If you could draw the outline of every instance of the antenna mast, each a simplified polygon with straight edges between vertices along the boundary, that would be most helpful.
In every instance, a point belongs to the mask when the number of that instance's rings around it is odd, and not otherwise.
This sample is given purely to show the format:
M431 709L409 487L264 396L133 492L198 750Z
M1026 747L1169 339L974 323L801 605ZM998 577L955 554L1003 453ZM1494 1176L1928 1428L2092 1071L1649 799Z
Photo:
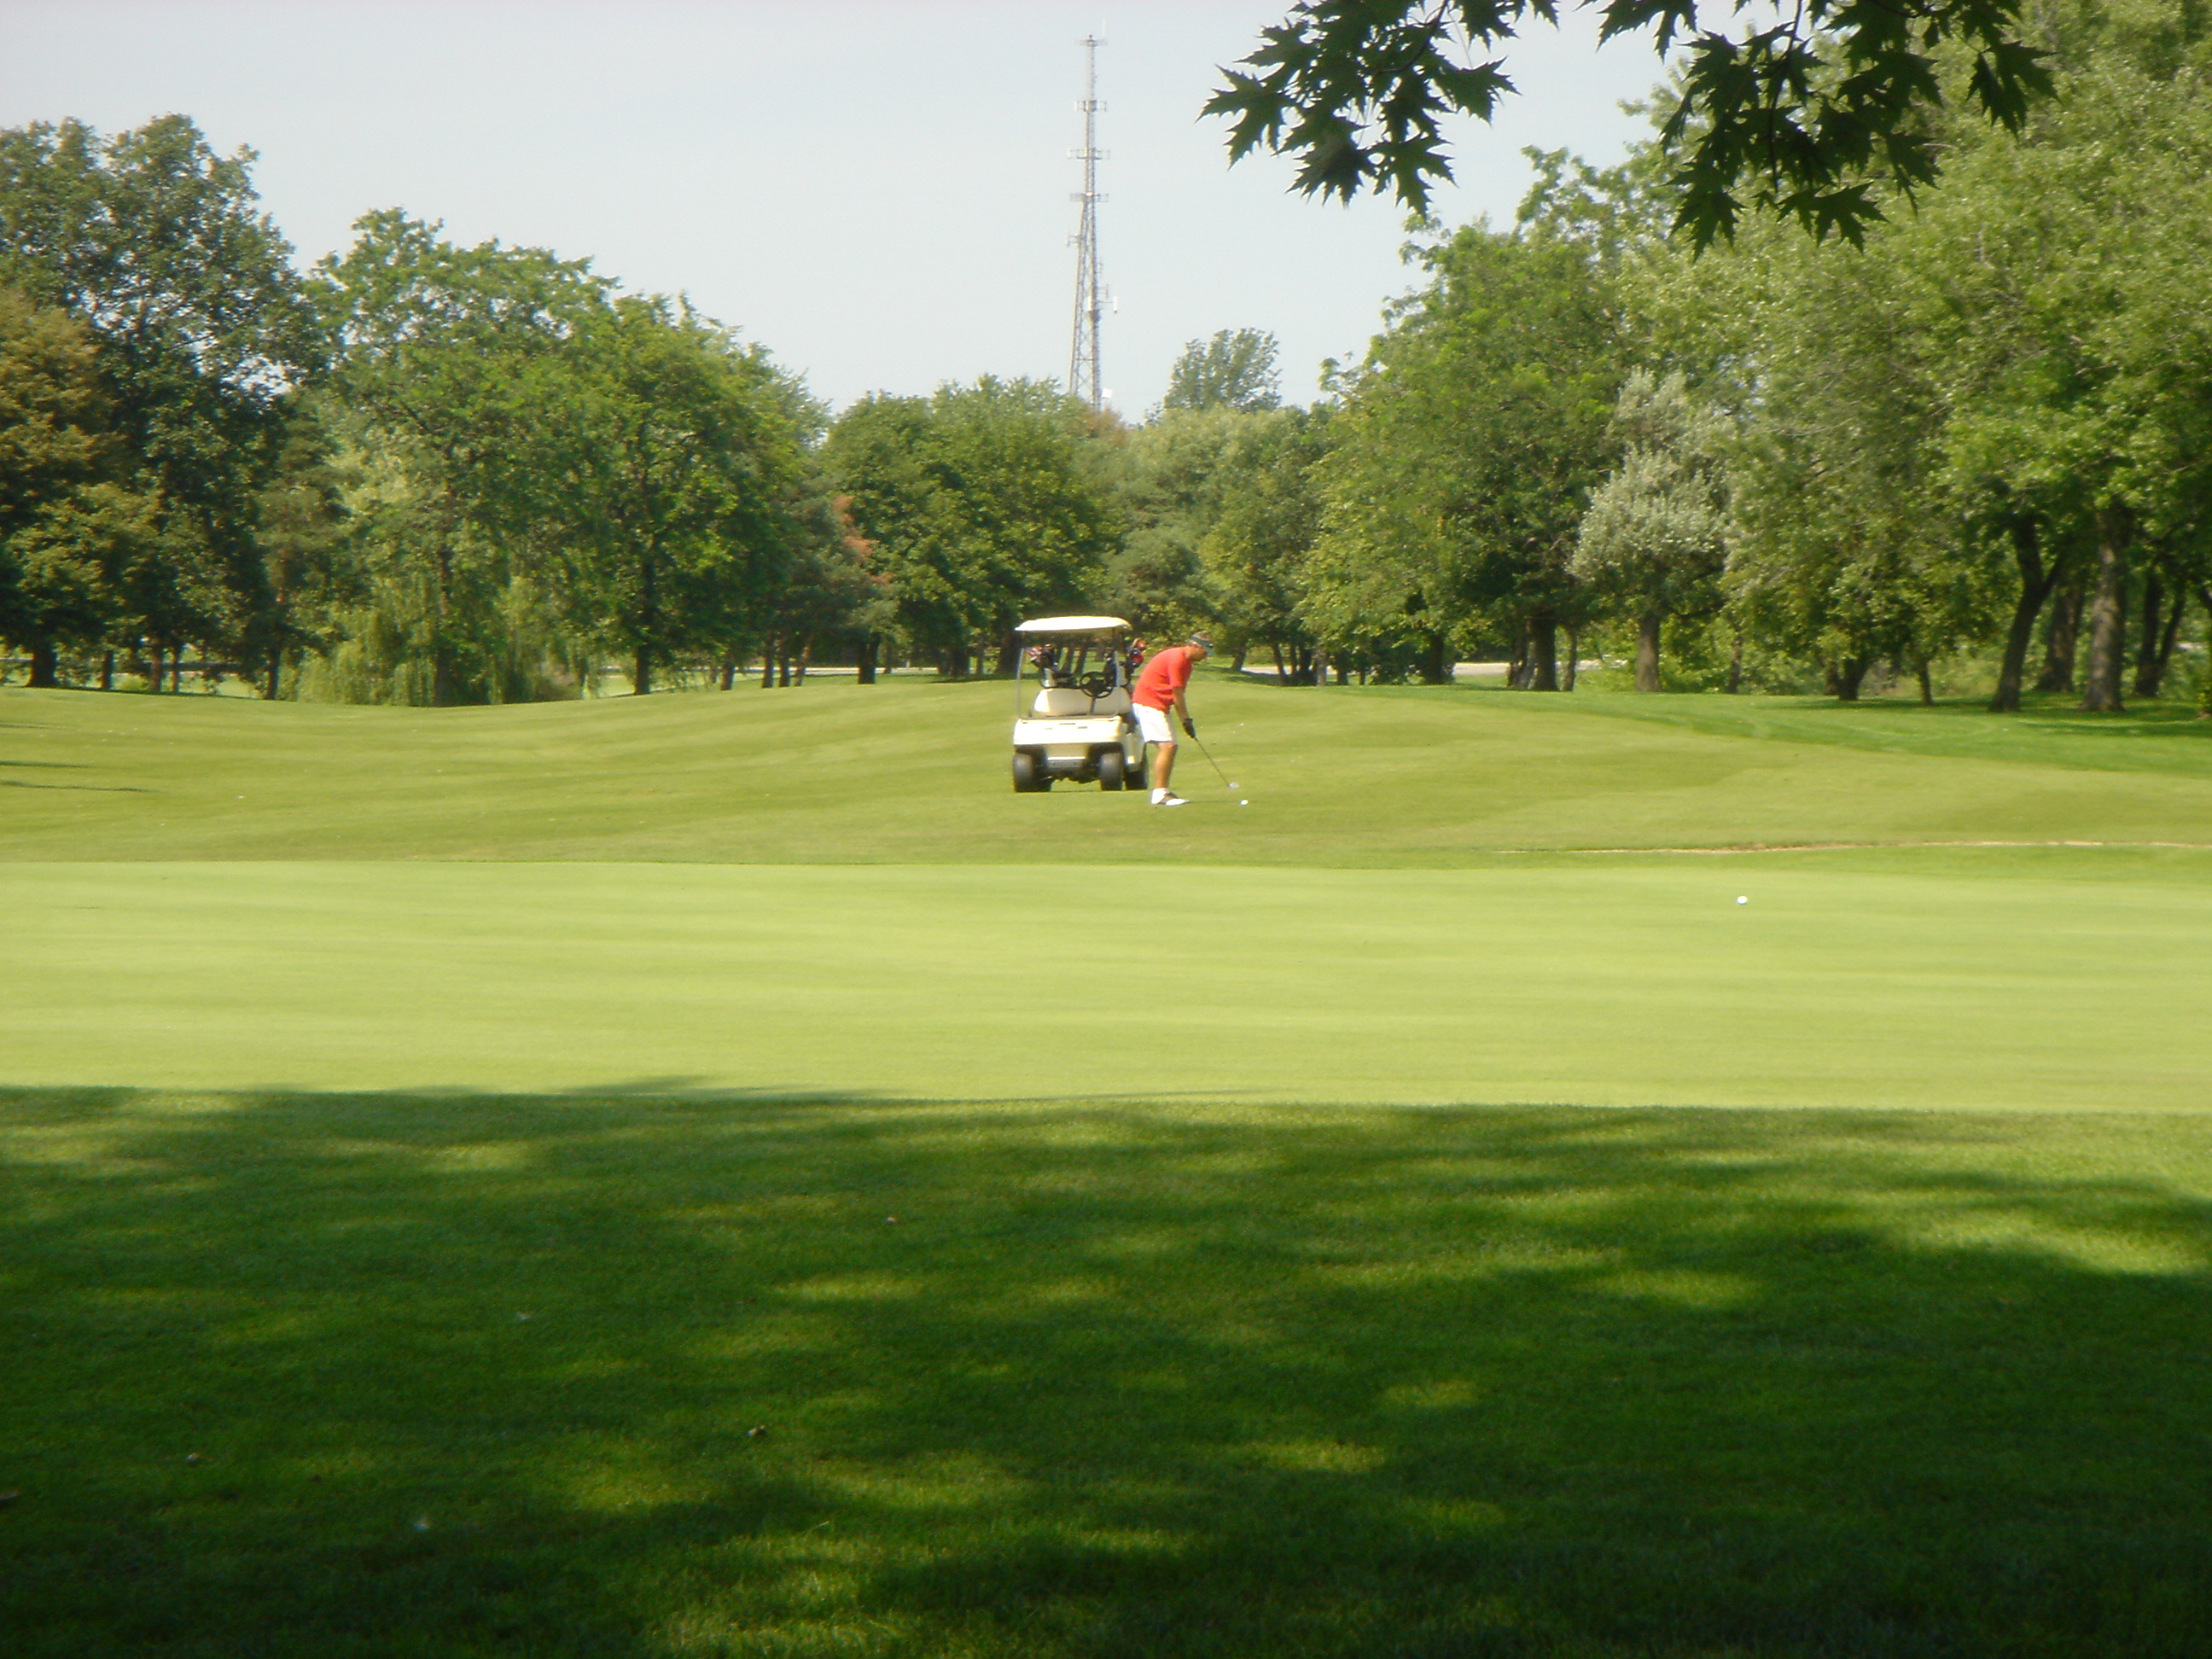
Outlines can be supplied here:
M1104 399L1100 357L1100 329L1103 302L1096 209L1103 198L1097 189L1097 164L1106 157L1097 143L1097 117L1104 106L1097 96L1097 49L1107 42L1095 36L1086 36L1080 43L1086 52L1085 95L1079 106L1084 115L1084 146L1070 154L1083 163L1083 190L1072 198L1081 204L1079 232L1072 240L1077 249L1077 274L1073 330L1067 386L1071 394L1096 410L1103 409Z

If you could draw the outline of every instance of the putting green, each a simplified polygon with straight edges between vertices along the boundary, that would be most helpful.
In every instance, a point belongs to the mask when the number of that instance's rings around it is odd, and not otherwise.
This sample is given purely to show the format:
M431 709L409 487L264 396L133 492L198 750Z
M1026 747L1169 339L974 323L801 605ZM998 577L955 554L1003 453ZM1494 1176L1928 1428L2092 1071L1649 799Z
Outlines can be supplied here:
M1458 1102L2198 1109L2212 1103L2212 1028L2206 1024L2212 858L2087 852L1804 854L1727 860L1510 861L1462 871L328 863L0 864L11 947L0 960L0 1047L12 1085L125 1084L160 1087L638 1091L925 1099L1115 1097L1312 1102Z

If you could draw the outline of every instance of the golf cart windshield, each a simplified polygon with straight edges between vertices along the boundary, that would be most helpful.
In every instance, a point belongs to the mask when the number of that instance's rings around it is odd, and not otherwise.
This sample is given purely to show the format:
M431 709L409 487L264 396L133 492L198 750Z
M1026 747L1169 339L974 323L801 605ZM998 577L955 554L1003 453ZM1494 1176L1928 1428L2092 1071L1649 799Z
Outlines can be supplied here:
M1028 641L1017 660L1017 706L1019 712L1030 695L1026 682L1032 672L1037 682L1034 707L1025 711L1038 715L1118 712L1127 702L1127 690L1134 671L1126 641L1130 624L1119 617L1084 616L1042 618L1023 623L1014 630Z

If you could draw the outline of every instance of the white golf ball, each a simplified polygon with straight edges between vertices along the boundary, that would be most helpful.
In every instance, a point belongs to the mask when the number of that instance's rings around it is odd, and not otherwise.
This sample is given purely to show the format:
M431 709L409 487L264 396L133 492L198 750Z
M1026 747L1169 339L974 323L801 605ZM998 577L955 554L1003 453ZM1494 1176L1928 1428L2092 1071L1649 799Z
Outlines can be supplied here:
M1250 803L1248 799L1243 799L1239 802L1240 806L1249 806Z
M1739 896L1735 901L1739 905L1748 903L1747 896Z

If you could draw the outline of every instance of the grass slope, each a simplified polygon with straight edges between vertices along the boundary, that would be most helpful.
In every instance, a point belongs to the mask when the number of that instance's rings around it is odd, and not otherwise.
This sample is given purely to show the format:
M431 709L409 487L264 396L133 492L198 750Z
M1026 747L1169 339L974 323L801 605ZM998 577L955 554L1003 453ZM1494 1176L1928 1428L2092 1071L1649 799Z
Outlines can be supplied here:
M1206 810L1147 814L1139 798L1080 788L1017 798L1006 784L1007 687L916 680L489 708L404 710L65 692L0 691L0 859L453 859L941 863L1192 862L1328 866L1452 866L1498 849L1988 840L2212 842L2212 727L2160 711L2097 726L2048 720L2041 726L1875 704L1843 710L1784 699L1553 697L1444 688L1291 691L1214 678L1194 692L1204 735L1254 806L1234 810L1203 757L1188 748L1180 782Z

